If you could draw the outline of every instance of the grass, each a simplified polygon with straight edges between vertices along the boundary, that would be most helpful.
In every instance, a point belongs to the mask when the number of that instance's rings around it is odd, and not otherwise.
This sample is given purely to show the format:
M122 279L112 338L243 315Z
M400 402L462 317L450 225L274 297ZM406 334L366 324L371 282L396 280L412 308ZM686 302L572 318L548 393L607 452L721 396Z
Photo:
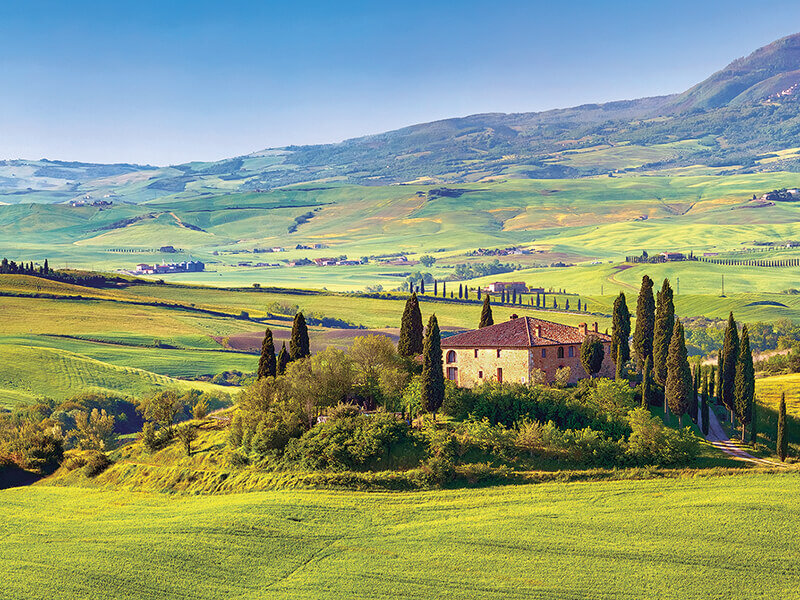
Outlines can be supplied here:
M6 490L0 497L0 513L4 528L0 543L6 573L3 596L9 600L59 597L156 598L173 597L212 598L387 598L673 598L678 599L792 597L800 584L797 539L800 517L795 497L800 493L800 480L794 475L752 475L728 477L562 484L408 493L369 493L287 490L217 496L175 496L39 486Z

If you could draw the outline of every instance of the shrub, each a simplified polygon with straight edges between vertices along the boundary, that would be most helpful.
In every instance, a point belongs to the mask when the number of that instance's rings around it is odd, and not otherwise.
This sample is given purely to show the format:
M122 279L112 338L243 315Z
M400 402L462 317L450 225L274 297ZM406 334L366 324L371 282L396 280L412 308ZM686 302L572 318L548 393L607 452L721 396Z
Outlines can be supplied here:
M88 477L95 477L108 468L113 463L104 453L96 450L88 452L85 458L85 463L83 467L83 474Z
M148 452L152 453L161 448L161 442L152 422L146 422L143 427L140 437L145 448Z
M554 385L560 388L564 388L568 386L571 376L571 367L566 366L556 370L554 381Z
M194 405L192 409L192 415L194 419L201 420L205 419L208 414L209 410L209 404L207 400L202 396Z
M632 431L628 441L626 456L635 464L681 465L689 463L694 460L699 452L699 443L697 439L688 427L678 431L665 427L660 418L651 416L648 410L642 408L638 408L630 412L629 419Z
M381 470L410 467L418 464L425 452L421 441L406 422L387 414L376 414L371 416L362 415L332 419L313 428L298 439L291 439L286 448L285 460L290 463L314 470Z

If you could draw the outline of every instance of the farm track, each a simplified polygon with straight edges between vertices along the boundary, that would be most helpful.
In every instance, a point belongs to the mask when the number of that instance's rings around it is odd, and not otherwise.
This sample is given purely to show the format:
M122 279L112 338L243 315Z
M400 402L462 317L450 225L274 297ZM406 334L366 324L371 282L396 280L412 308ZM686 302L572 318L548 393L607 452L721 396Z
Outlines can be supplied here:
M705 439L713 446L719 449L736 460L752 463L760 466L777 467L788 467L782 463L756 457L742 449L739 445L728 437L714 411L709 410L709 433Z

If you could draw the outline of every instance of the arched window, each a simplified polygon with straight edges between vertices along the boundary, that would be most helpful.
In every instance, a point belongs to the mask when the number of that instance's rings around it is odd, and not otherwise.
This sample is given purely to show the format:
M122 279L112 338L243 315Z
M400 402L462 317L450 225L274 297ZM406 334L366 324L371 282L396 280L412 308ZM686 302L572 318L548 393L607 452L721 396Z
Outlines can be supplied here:
M453 350L451 350L447 352L446 359L446 363L448 364L456 362L456 352Z
M564 358L564 348L562 347L558 347L557 352L557 358L562 359L560 358Z

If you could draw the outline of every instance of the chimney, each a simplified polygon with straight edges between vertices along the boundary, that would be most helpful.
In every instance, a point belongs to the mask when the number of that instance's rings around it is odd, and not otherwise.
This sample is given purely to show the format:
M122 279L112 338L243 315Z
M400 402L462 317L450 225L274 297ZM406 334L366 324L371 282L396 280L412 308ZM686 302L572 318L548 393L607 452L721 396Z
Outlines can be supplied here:
M598 323L596 322L594 322L593 326L593 330L596 334L598 331Z
M582 336L586 336L588 332L586 323L580 323L578 326L579 331Z
M541 325L536 325L535 328L535 335L537 338L541 338L542 336L542 330Z

